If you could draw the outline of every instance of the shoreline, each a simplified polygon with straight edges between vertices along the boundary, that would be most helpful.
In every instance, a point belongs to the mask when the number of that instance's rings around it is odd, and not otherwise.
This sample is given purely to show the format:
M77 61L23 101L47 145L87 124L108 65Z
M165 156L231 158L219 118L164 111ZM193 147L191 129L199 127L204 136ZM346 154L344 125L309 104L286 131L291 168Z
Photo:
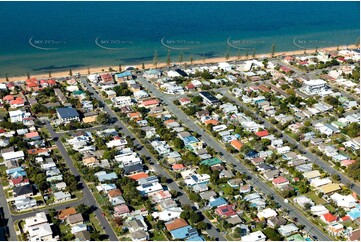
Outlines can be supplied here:
M201 59L193 60L193 65L200 64L210 64L222 62L226 62L242 60L255 59L267 57L268 58L272 57L271 53L267 53L263 54L256 54L254 59L251 54L247 57L243 55L239 58L236 56L230 56L228 60L224 57L220 57ZM100 67L88 67L91 74L108 72L109 68L112 68L114 70L118 70L118 66L104 66ZM304 55L305 50L296 50L292 51L275 52L274 56L300 55ZM336 51L338 47L340 50L348 48L357 48L355 44L346 46L335 46L327 47L319 49L320 50ZM64 71L54 72L51 73L52 78L69 77L69 70ZM8 76L9 82L24 81L27 79L27 76ZM76 68L72 70L73 76L75 73L79 73L82 75L88 75L88 68L82 68L76 69ZM49 79L48 73L39 74L31 75L32 78L43 79ZM122 65L123 69L126 66L133 66L137 68L142 69L142 64L130 64L126 65ZM153 63L145 63L145 69L151 69L155 68ZM167 66L165 62L161 62L157 64L157 68L161 68ZM306 54L314 53L317 49L306 49ZM0 79L0 83L7 82L5 77ZM182 65L186 64L190 66L190 61L183 61ZM172 63L180 64L178 61Z

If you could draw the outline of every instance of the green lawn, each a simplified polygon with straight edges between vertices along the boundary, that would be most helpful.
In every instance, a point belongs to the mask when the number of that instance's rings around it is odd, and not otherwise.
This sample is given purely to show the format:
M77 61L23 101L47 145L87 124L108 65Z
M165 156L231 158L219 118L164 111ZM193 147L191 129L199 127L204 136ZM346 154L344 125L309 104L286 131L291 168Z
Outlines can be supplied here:
M93 213L92 212L89 216L89 222L93 227L95 230L99 231L100 234L105 234L104 230L103 229L100 225L98 220L97 219L95 214Z
M150 238L151 241L166 241L167 239L164 235L162 231L158 230L154 230L151 235Z
M326 203L327 202L323 199L319 197L318 196L314 191L310 191L312 192L308 192L307 194L304 194L309 197L312 201L314 201L317 205Z
M336 210L331 204L324 204L324 205L330 212L330 213L334 214Z

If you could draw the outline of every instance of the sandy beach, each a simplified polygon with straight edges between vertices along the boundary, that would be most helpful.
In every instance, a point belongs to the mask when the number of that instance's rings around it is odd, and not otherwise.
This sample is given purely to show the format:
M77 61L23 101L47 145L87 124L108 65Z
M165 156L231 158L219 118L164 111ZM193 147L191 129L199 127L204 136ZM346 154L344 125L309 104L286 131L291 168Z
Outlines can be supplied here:
M267 57L271 57L271 53L266 54L258 54L253 58L251 53L248 57L242 55L239 59L237 56L232 56L227 60L230 61L242 60L251 59L255 59ZM218 57L216 58L211 58L200 60L194 60L192 64L200 64L225 62L227 61L225 57ZM90 73L100 73L107 72L111 68L114 70L118 70L119 66L104 66L100 67L90 67L89 69ZM306 52L303 50L297 50L293 51L281 52L276 52L274 56L300 55L302 55ZM67 71L53 72L51 74L52 78L67 77L69 76L69 70L65 70ZM325 50L332 51L336 51L338 47L341 51L341 49L352 48L356 48L356 45L351 45L347 46L343 46L335 47L337 46L332 47L322 48ZM72 69L72 74L79 73L82 75L88 75L88 68L81 68L79 69ZM9 76L8 78L10 82L21 81L25 81L27 78L27 76L21 76L13 77ZM32 75L30 76L38 79L49 78L48 72L43 74L38 74ZM145 64L145 69L155 68L154 63ZM129 63L128 66L132 66L136 67L140 69L142 68L142 64L135 64ZM158 68L165 67L166 63L162 62L157 65ZM317 50L315 49L311 50L307 50L306 54L314 53ZM190 61L185 60L182 64L184 65L185 63L189 65ZM1 78L0 82L6 82L6 78ZM171 63L176 63L180 64L181 63L175 62ZM122 68L126 67L123 64Z

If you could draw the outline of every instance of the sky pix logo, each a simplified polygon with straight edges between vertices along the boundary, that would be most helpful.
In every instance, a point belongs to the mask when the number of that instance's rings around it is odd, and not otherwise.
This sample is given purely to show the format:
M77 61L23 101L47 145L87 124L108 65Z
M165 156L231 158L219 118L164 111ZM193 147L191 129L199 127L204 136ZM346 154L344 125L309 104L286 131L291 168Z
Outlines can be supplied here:
M28 41L29 44L34 48L39 50L50 51L58 50L62 44L63 45L66 44L66 41L61 40L49 39L39 39L35 38L32 36Z

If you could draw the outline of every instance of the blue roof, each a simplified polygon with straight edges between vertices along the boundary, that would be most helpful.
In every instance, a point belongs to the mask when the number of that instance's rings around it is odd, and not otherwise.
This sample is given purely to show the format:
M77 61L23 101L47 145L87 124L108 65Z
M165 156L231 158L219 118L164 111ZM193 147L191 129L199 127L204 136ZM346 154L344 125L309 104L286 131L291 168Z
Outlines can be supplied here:
M184 137L183 140L185 144L197 142L199 141L196 137L192 136L186 136L188 137Z
M17 167L15 168L14 168L6 170L6 174L9 175L10 175L16 172L21 172L25 170L21 167Z
M258 152L254 150L249 151L246 155L246 156L250 157L254 157L258 156Z
M127 71L114 75L119 78L124 77L131 76L131 74L132 76L131 71Z
M101 175L98 176L99 181L104 181L109 180L116 179L118 178L116 174L113 172L112 173Z
M212 207L217 207L219 206L228 204L226 200L222 197L218 197L220 198L216 198L215 200L209 202L209 206Z
M198 235L197 236L193 236L187 239L186 241L205 241L203 237Z
M198 235L198 233L196 229L189 225L187 225L187 226L170 231L174 239L184 239L188 237L192 237Z
M359 218L360 216L360 205L357 205L357 206L348 212L347 215L350 216L352 220L355 220Z
M72 108L58 108L57 111L61 117L62 118L68 118L75 117L79 117L79 114L76 109Z

